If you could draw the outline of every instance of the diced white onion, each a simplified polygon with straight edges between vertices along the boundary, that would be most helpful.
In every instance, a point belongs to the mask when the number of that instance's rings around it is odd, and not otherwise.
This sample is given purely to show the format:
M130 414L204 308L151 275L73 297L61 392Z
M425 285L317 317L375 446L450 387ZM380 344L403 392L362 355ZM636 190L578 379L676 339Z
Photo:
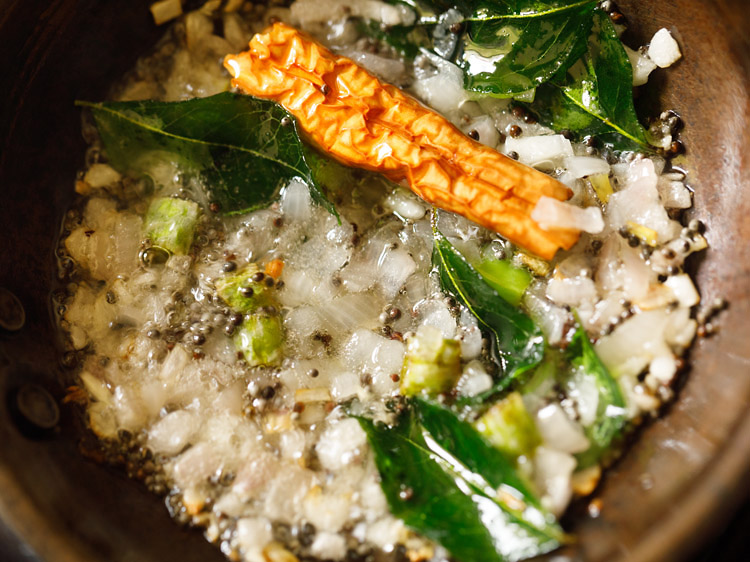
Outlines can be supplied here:
M287 218L293 221L303 221L309 218L312 212L311 206L312 202L307 185L298 180L292 180L284 189L281 196L281 205L282 211Z
M389 58L366 52L353 49L342 49L341 54L349 58L375 75L388 82L398 82L403 76L406 69L403 63L399 60Z
M405 192L405 190L397 189L386 198L385 206L403 218L411 220L419 220L426 214L427 210L424 204L415 196L410 193Z
M605 174L609 174L610 170L610 166L605 159L589 156L573 156L565 158L565 166L570 174L576 178L581 178L592 175Z
M316 445L316 452L322 466L330 470L339 470L360 457L367 442L366 435L357 421L351 418L347 418L329 426L322 434Z
M668 277L664 284L670 288L679 302L680 306L689 308L695 305L700 301L700 297L689 275L685 273Z
M150 8L155 24L159 25L176 18L182 14L182 5L180 0L161 0L150 5Z
M650 74L657 66L649 57L645 56L639 52L635 51L624 45L623 45L630 61L633 73L633 86L639 86L647 83Z
M677 366L674 357L671 355L666 355L657 357L651 361L649 368L649 373L652 375L662 383L667 385L673 379L676 372Z
M167 455L173 455L178 453L186 447L197 431L199 426L198 421L193 414L184 410L178 410L169 414L153 425L149 431L148 446L155 452Z
M632 163L628 170L626 188L616 192L610 196L607 207L607 214L613 231L625 226L630 222L634 222L656 231L659 242L665 242L674 238L679 234L681 227L679 223L670 219L660 201L657 186L658 178L653 161L649 159L641 159Z
M321 559L331 559L335 560L342 559L346 553L346 543L344 537L340 534L323 531L316 534L315 539L310 547L312 554Z
M89 184L92 188L98 188L110 186L121 180L122 175L109 165L101 163L94 163L89 169L84 176L84 181Z
M492 148L496 147L499 141L499 133L495 126L494 119L488 115L481 115L473 119L461 129L467 134L472 131L476 132L478 136L478 141L483 144Z
M388 339L368 330L357 330L344 346L344 357L349 367L359 372L371 374L373 379L372 388L373 392L381 394L389 392L395 388L395 384L391 379L392 374L400 372L405 350L404 344L400 341Z
M211 446L206 443L199 443L181 455L174 466L173 471L174 478L178 485L184 488L191 487L205 480L215 473L221 464L221 460Z
M576 453L585 451L589 446L589 442L578 424L570 420L558 404L552 403L539 410L536 415L536 425L547 446L568 453Z
M677 42L666 28L661 28L656 32L651 41L648 51L649 58L658 66L662 68L666 68L681 58L681 53Z
M599 233L605 228L600 208L596 207L581 208L543 195L538 201L530 217L537 222L541 228L545 230L553 228L576 229L591 233Z
M492 378L485 370L481 362L477 360L472 360L464 368L463 373L456 385L456 389L459 394L465 396L475 396L490 389L493 382Z
M568 312L561 307L555 305L546 298L544 284L543 282L535 282L529 287L524 295L523 300L525 306L534 320L541 328L548 342L553 345L560 341L563 335L563 328L568 320L569 316Z
M520 162L530 166L547 169L553 168L560 164L568 157L574 157L573 150L570 141L561 135L543 135L541 136L531 136L515 138L507 137L505 144L505 153L516 152Z
M272 528L269 520L261 517L255 518L242 518L237 521L237 540L240 546L247 555L251 553L257 554L258 558L262 559L260 554L265 545L273 540Z
M662 181L661 177L658 186L659 194L664 207L670 209L686 209L692 207L692 197L690 191L682 181Z
M570 500L572 493L570 478L576 466L576 460L572 455L543 446L537 447L534 463L535 482L543 493L542 504L555 515L560 515L566 508Z
M665 341L665 330L670 316L665 309L656 309L639 313L620 324L612 333L599 339L595 346L598 355L613 375L618 376L624 375L637 376L655 357L672 354Z
M424 51L422 55L428 59L437 69L437 74L417 79L413 86L416 95L428 105L443 114L448 114L454 111L468 98L463 83L463 72L459 67L431 53ZM415 65L419 64L415 60Z
M571 278L553 278L548 282L547 289L547 295L550 299L558 304L576 307L582 302L594 300L597 295L596 287L592 279L578 276Z

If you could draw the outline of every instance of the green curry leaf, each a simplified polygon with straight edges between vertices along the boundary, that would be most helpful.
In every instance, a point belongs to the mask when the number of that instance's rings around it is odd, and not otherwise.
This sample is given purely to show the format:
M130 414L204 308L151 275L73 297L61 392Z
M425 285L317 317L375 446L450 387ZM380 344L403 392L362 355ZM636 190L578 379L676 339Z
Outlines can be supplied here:
M434 243L433 264L439 274L442 288L452 295L476 317L482 330L489 334L493 341L495 354L504 372L499 382L500 386L495 391L506 387L509 382L535 366L543 359L545 344L541 330L523 311L504 300L464 258L437 228L437 212L433 217L433 239Z
M510 460L486 442L472 426L442 406L416 399L401 413L393 427L358 416L374 453L383 491L393 515L400 518L410 527L442 545L455 557L464 562L490 562L513 561L535 556L555 549L564 539L564 535L552 516L542 509L526 483L516 472Z
M178 102L135 101L128 102L78 103L92 111L110 163L121 172L142 175L148 174L156 155L167 155L201 180L212 192L211 201L217 203L224 214L238 214L267 206L276 196L279 189L291 179L297 178L307 183L314 199L335 214L335 209L318 187L314 175L305 158L304 147L292 116L275 103L232 93L223 93L210 97Z
M628 57L607 14L597 9L594 14L594 26L587 53L582 59L568 69L566 74L539 88L532 109L539 117L542 122L557 130L570 130L582 136L589 135L594 136L620 150L641 150L649 146L645 130L638 120L633 101L632 90L632 68Z
M497 97L510 97L533 89L553 78L556 74L570 67L586 50L586 43L591 27L595 2L591 0L540 2L517 1L500 2L488 0L481 0L475 3L474 11L468 18L468 36L458 62L465 73L465 86L467 90Z

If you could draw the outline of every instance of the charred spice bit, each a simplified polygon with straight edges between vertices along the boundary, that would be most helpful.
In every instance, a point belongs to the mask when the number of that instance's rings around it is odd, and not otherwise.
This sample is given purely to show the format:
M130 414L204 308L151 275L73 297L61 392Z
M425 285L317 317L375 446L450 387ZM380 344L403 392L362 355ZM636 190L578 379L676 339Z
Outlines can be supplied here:
M673 157L678 155L684 153L685 149L684 145L680 140L675 140L670 143L668 150L667 148L666 155L669 157Z
M305 404L301 402L295 402L293 406L293 412L298 414L303 412L305 408Z
M264 400L268 400L272 399L275 395L276 391L273 386L270 386L270 385L265 387L261 390L260 395Z
M213 202L209 204L209 210L213 213L219 213L220 209L220 205L218 203L214 202Z

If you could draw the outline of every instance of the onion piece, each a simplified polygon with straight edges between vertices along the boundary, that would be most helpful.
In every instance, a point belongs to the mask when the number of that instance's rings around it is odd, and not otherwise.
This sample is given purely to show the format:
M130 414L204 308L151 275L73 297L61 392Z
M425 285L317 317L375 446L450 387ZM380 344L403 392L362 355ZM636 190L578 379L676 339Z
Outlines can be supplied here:
M570 174L576 178L581 178L594 175L608 175L610 171L610 166L607 161L597 157L585 156L570 156L565 159L565 166Z
M530 136L518 138L508 137L505 143L505 153L516 152L518 156L518 160L524 164L539 168L550 169L561 163L567 158L575 156L570 141L561 135L543 135L541 136Z
M668 277L664 284L670 288L679 302L680 306L688 308L693 306L699 303L700 297L689 275L685 273Z
M598 207L581 208L543 195L538 201L530 217L537 222L542 229L547 230L551 228L576 229L591 233L600 233L604 227L601 211Z
M648 50L648 56L656 65L662 68L666 68L681 58L681 53L677 42L666 28L661 28L656 32L651 41Z
M650 73L657 67L656 63L647 56L643 55L639 51L635 51L624 45L623 46L630 61L633 72L633 86L639 86L647 83Z
M417 96L428 105L439 112L447 115L455 111L468 98L463 85L463 72L458 66L423 49L422 55L415 60L415 71L419 66L419 60L424 57L437 68L437 73L429 76L418 76L413 87Z
M569 453L578 453L587 450L590 444L579 425L569 419L560 406L555 403L551 403L538 411L536 415L536 425L547 446L551 447L557 450Z
M182 14L182 5L180 0L161 0L150 5L150 9L153 18L156 25L160 25L178 17Z
M535 482L539 488L544 491L542 505L558 517L564 511L568 504L572 495L572 491L570 482L572 474L576 466L576 460L572 455L543 446L537 447L534 463Z

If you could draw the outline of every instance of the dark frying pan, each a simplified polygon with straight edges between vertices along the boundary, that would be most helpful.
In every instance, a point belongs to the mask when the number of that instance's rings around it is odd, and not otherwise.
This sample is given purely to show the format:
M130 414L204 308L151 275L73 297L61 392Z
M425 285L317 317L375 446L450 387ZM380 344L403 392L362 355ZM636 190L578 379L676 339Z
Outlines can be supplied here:
M105 0L0 0L0 230L0 286L18 296L27 314L24 327L17 332L0 331L0 557L11 549L22 559L52 562L219 561L224 558L197 533L181 529L171 521L161 501L117 472L92 463L79 454L75 416L68 406L60 406L60 421L52 429L29 424L18 408L19 396L30 390L61 399L67 363L57 355L49 292L55 281L53 254L60 218L71 198L76 171L82 167L84 146L75 99L102 100L108 87L163 33L152 24L146 2L113 2ZM742 0L685 0L654 2L630 0L620 2L632 25L629 33L639 45L662 25L674 31L683 48L684 60L657 78L662 94L638 100L649 113L657 107L678 109L687 125L682 137L688 148L687 165L695 191L696 215L706 222L711 249L693 263L704 302L724 296L732 305L721 317L719 334L698 342L691 354L691 368L678 400L661 419L649 425L624 459L610 472L600 490L601 514L597 519L583 513L572 529L581 539L571 552L586 561L682 559L722 524L745 495L750 466L750 222L745 218L750 210L750 122L750 16Z

